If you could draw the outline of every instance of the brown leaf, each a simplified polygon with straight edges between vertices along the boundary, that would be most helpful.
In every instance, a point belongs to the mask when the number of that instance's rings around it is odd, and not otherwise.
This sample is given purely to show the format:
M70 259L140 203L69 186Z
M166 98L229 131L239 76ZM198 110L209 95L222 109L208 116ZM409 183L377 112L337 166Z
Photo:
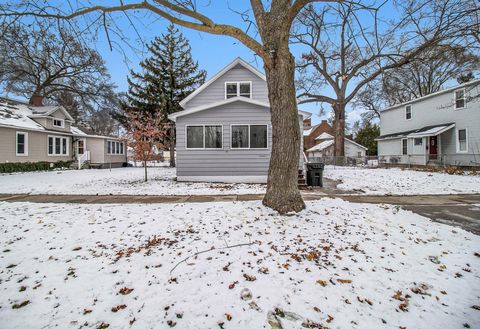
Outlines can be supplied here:
M119 292L119 293L123 295L127 295L131 293L134 289L128 288L129 287L124 287L120 289Z
M337 282L342 283L352 283L352 280L350 279L337 279Z
M232 320L232 316L228 313L225 313L225 314L227 321L231 321Z
M329 315L328 314L328 320L327 318L326 322L329 323L335 318L333 316Z
M84 309L83 314L84 315L91 313L93 311L90 309Z
M243 276L247 281L255 281L256 279L256 277L254 276L249 275L244 273Z
M318 280L315 282L319 284L323 287L325 287L327 284L327 282L323 280Z
M120 304L114 307L112 307L111 311L115 313L122 309L125 309L127 306L124 304Z

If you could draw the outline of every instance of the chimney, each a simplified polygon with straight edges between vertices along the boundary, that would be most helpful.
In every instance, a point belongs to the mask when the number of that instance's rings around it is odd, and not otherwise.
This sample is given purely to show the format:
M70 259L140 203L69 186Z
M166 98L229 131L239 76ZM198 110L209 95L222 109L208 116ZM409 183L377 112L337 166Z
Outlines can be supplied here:
M311 126L311 118L307 118L309 119L304 119L303 122L303 127L306 128L310 128Z
M33 95L29 101L30 105L37 106L43 106L43 96L39 95Z

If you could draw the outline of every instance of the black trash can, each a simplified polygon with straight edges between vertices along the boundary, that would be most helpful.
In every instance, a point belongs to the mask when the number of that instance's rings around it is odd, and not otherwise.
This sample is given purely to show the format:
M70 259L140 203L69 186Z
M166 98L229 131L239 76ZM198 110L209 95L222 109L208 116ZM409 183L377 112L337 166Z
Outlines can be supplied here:
M324 164L322 163L308 163L306 164L307 168L307 185L310 186L316 186L323 187L323 176Z

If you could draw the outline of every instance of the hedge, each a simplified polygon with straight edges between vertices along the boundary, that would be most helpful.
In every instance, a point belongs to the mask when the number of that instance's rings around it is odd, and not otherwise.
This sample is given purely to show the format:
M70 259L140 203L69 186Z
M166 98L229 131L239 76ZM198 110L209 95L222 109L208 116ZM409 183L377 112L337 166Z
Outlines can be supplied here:
M52 163L50 162L43 161L41 162L34 162L12 163L0 163L0 173L26 172L37 171L47 171L55 169L64 168L68 168L73 161L60 161Z

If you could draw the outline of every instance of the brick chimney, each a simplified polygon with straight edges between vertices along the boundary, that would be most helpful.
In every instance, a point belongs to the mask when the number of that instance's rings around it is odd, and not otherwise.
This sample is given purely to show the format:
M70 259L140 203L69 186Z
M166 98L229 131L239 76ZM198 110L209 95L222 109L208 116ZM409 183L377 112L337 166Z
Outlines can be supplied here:
M33 95L29 101L30 105L37 106L43 106L43 99L44 97L40 95Z
M311 118L307 118L309 119L304 119L303 122L303 127L308 129L309 128L311 127Z

